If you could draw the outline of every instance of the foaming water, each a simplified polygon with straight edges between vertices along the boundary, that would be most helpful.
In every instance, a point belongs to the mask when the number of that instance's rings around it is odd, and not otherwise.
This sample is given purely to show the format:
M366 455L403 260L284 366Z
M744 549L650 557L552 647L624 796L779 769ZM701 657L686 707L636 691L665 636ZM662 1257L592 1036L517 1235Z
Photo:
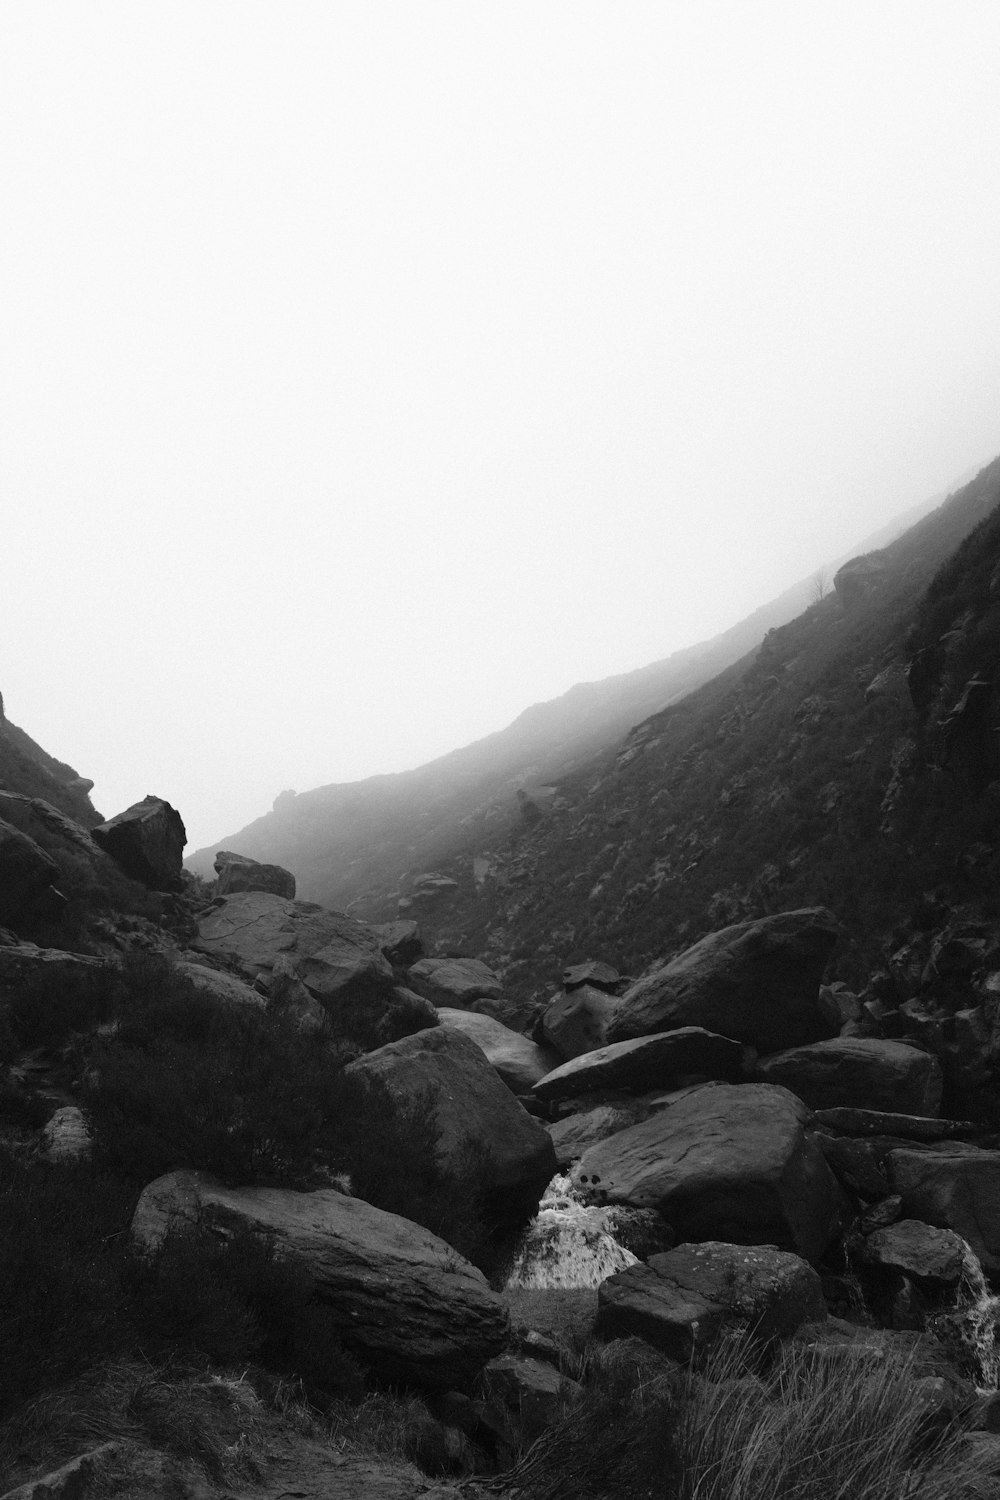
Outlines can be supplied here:
M991 1292L978 1257L969 1245L963 1241L963 1269L958 1288L957 1306L977 1365L977 1388L982 1393L996 1391L1000 1386L1000 1351L997 1344L997 1334L1000 1323L1000 1297Z
M549 1184L507 1283L509 1289L595 1288L609 1276L637 1263L638 1257L619 1244L611 1232L614 1209L587 1205L574 1193L569 1176L557 1175Z

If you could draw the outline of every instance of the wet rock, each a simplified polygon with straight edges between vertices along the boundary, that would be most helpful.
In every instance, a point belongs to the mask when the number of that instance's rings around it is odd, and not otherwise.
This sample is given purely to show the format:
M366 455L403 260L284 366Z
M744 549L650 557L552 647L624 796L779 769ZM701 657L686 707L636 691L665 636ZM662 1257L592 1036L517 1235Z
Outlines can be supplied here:
M954 1286L961 1280L964 1267L965 1243L954 1231L936 1228L915 1219L903 1219L891 1225L868 1234L862 1247L862 1258L871 1265L904 1273L922 1281L944 1286Z
M392 1096L411 1103L428 1092L434 1101L439 1132L438 1154L444 1165L458 1165L471 1149L489 1152L489 1162L484 1164L486 1189L498 1211L516 1216L533 1211L556 1168L555 1153L547 1130L523 1109L485 1058L481 1049L463 1033L438 1025L382 1047L350 1063L347 1072L377 1079L387 1086Z
M237 1228L248 1228L270 1238L279 1256L295 1260L307 1270L317 1299L332 1312L344 1343L384 1378L443 1388L464 1384L504 1347L509 1331L505 1305L479 1272L439 1238L411 1222L331 1189L307 1193L264 1187L226 1188L204 1173L174 1172L151 1183L142 1193L132 1223L133 1238L142 1251L155 1252L170 1227L203 1223L223 1237Z
M637 982L623 995L618 1013L606 1030L610 1043L692 1024L756 1047L761 1053L772 1053L784 1047L804 1045L833 1035L838 1026L818 997L822 973L839 933L836 920L825 908L808 908L741 923L710 934L669 962Z
M798 1095L811 1109L826 1109L836 1107L864 1108L913 1115L934 1116L940 1108L942 1085L941 1067L935 1056L902 1042L881 1039L837 1037L790 1049L759 1059L757 1075L761 1080L782 1085Z
M608 1039L608 1028L620 1005L620 1000L600 987L585 983L555 997L546 1007L541 1019L542 1030L546 1038L560 1055L567 1060L605 1046Z
M953 1230L968 1242L989 1274L1000 1274L1000 1152L954 1147L925 1151L903 1148L890 1151L887 1158L888 1173L894 1190L902 1197L906 1214L941 1228Z
M436 1013L440 1025L463 1033L479 1046L490 1064L514 1095L528 1095L536 1083L548 1073L557 1060L551 1049L544 1049L525 1036L510 1029L492 1017L471 1011L440 1007Z
M534 1092L542 1100L550 1101L572 1097L600 1089L620 1089L635 1093L668 1087L683 1075L696 1075L733 1080L739 1077L744 1052L740 1044L697 1027L691 1026L609 1045L574 1058L559 1066L535 1083Z
M801 1257L766 1246L752 1249L740 1244L707 1242L680 1246L609 1278L599 1289L599 1331L606 1337L638 1335L678 1360L687 1361L698 1350L716 1339L726 1324L744 1327L756 1338L764 1340L789 1336L804 1324L825 1319L826 1309L819 1276Z
M738 1086L719 1084L690 1092L666 1110L589 1148L573 1172L573 1186L592 1198L658 1209L684 1239L754 1244L773 1243L815 1261L832 1239L844 1209L841 1192L818 1146L805 1129L809 1111L791 1093L777 1086L758 1084Z
M217 878L216 889L221 896L242 892L268 892L289 899L294 899L296 892L295 876L279 865L261 863L247 856L224 850L216 854L214 865Z
M165 800L149 795L142 800L92 830L92 836L98 845L110 855L127 875L152 889L171 892L183 890L182 869L186 833L179 813Z

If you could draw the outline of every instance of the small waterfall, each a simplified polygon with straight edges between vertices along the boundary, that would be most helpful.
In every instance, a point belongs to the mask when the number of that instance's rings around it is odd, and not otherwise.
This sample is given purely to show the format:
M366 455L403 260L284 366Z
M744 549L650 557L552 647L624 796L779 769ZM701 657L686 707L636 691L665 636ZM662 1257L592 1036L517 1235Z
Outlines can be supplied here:
M963 1271L958 1287L956 1308L972 1349L977 1367L977 1388L981 1393L996 1391L1000 1386L1000 1349L997 1344L997 1335L1000 1328L1000 1297L991 1293L978 1257L969 1245L963 1241Z
M507 1283L507 1288L595 1288L607 1277L637 1262L638 1257L620 1245L611 1232L615 1212L614 1208L587 1206L573 1191L569 1176L557 1175L549 1184Z

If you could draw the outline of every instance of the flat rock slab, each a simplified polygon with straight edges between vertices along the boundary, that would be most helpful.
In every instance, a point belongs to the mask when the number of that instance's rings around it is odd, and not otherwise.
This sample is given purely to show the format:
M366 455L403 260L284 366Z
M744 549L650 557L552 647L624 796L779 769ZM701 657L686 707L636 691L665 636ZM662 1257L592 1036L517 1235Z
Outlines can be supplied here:
M132 1223L133 1239L144 1252L156 1252L170 1228L203 1222L223 1234L241 1226L272 1238L278 1254L296 1260L309 1273L317 1298L332 1312L343 1340L366 1364L387 1378L446 1388L468 1380L504 1347L509 1332L506 1306L481 1274L444 1241L416 1224L332 1189L306 1193L285 1189L257 1187L227 1188L205 1174L181 1171L159 1178L142 1192Z
M593 984L585 983L557 996L546 1006L541 1024L544 1035L562 1058L567 1060L605 1046L608 1041L608 1029L622 1002L616 996Z
M496 973L480 960L469 958L423 958L411 966L407 973L407 983L418 993L429 999L436 1005L457 1008L467 1008L478 1000L500 1001L502 994L502 984Z
M1000 1152L969 1148L925 1151L903 1148L888 1151L886 1167L892 1190L902 1198L905 1214L940 1228L951 1229L967 1241L989 1274L1000 1274Z
M925 1142L955 1139L979 1133L982 1128L969 1121L944 1119L863 1108L836 1107L815 1110L816 1125L843 1135L863 1138L880 1136Z
M637 1335L677 1360L688 1361L698 1349L713 1341L727 1324L742 1326L758 1339L786 1338L804 1324L826 1319L826 1307L818 1274L801 1257L766 1246L751 1248L738 1244L707 1242L683 1245L609 1277L600 1287L598 1329L606 1337Z
M607 1088L638 1092L670 1087L680 1076L694 1074L734 1080L740 1075L743 1052L742 1044L693 1026L609 1045L573 1058L546 1075L534 1085L534 1092L541 1100L552 1101Z
M903 1219L866 1236L862 1255L868 1263L941 1285L954 1286L961 1278L965 1269L967 1248L963 1239L954 1231L934 1227L915 1219Z
M839 932L837 921L826 908L809 908L779 914L715 931L630 987L622 998L617 1015L608 1026L607 1041L614 1042L690 1025L699 1026L769 1053L833 1036L839 1028L818 996L822 974Z
M941 1065L934 1056L901 1041L871 1038L837 1037L790 1049L760 1059L756 1073L762 1081L784 1085L798 1095L812 1109L829 1109L837 1106L934 1117L940 1108L942 1085Z
M528 1037L514 1031L493 1017L469 1010L440 1007L437 1011L438 1022L442 1026L463 1033L481 1048L488 1061L508 1088L516 1095L528 1095L541 1078L550 1072L558 1059L553 1051L540 1046Z
M393 986L393 972L370 928L343 913L335 912L312 903L295 901L267 892L244 892L231 895L200 917L198 938L190 945L197 951L236 962L249 980L271 976L279 957L291 959L295 973L317 999L332 998L369 987L386 994Z
M718 1085L693 1090L668 1108L588 1149L572 1174L573 1186L587 1198L656 1208L683 1239L778 1245L815 1262L831 1241L843 1210L842 1194L820 1150L805 1128L809 1115L804 1105L785 1089L766 1084Z
M434 1101L439 1131L438 1154L443 1163L459 1163L470 1147L488 1150L491 1159L486 1189L518 1211L533 1211L556 1168L555 1152L548 1131L522 1107L491 1066L480 1047L464 1034L440 1025L416 1033L372 1051L350 1064L346 1072L380 1080L394 1097L411 1102L429 1093Z

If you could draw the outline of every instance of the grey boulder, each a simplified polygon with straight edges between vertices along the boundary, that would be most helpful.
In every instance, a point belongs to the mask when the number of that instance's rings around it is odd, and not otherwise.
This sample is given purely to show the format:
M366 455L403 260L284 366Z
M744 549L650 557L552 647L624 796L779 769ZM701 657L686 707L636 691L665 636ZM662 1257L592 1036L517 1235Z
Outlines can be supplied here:
M583 983L557 996L546 1006L541 1019L541 1027L546 1038L564 1059L568 1060L603 1047L608 1043L608 1029L622 1002L618 998L592 983Z
M501 980L486 964L477 959L457 957L453 958L424 958L412 965L407 974L407 984L438 1006L467 1009L479 1001L499 1002L502 996Z
M862 1258L870 1264L902 1273L934 1284L953 1286L961 1280L965 1268L966 1246L962 1238L954 1231L935 1227L915 1219L903 1219L867 1235L862 1250Z
M756 1047L763 1054L833 1036L840 1028L818 995L822 974L838 935L836 919L824 908L806 908L735 925L710 934L661 967L636 982L626 992L607 1030L607 1040L613 1042L693 1024Z
M247 856L230 851L220 850L215 856L216 890L219 895L258 891L271 893L290 899L295 899L296 885L294 874L279 865L261 863Z
M904 1211L908 1216L938 1227L953 1230L969 1243L987 1273L1000 1274L1000 1152L957 1146L943 1146L933 1150L902 1148L890 1151L886 1158L886 1168L891 1190L902 1198Z
M543 1077L533 1087L538 1099L549 1101L573 1097L602 1089L617 1089L637 1093L671 1086L684 1076L693 1075L734 1080L740 1076L743 1049L740 1044L697 1027L684 1028L609 1045L571 1059Z
M369 1366L385 1378L447 1388L467 1382L506 1345L509 1318L502 1299L491 1291L483 1275L437 1236L413 1223L329 1188L309 1193L278 1188L252 1187L227 1188L205 1174L181 1171L157 1179L142 1192L132 1222L132 1235L141 1252L155 1253L170 1228L202 1224L223 1237L244 1228L268 1238L279 1256L296 1261L308 1272L315 1298L331 1311L342 1340Z
M838 1037L783 1051L761 1059L756 1070L760 1080L786 1086L813 1109L856 1108L928 1117L936 1115L940 1107L942 1090L942 1069L936 1057L903 1041L857 1037Z
M441 1026L463 1033L480 1047L488 1061L511 1092L517 1095L528 1095L539 1080L549 1072L556 1060L554 1054L490 1016L472 1011L441 1007L437 1011L437 1018Z
M91 834L96 843L111 856L127 875L154 890L177 892L183 889L182 868L186 833L179 813L166 801L155 796L148 796L92 830Z

